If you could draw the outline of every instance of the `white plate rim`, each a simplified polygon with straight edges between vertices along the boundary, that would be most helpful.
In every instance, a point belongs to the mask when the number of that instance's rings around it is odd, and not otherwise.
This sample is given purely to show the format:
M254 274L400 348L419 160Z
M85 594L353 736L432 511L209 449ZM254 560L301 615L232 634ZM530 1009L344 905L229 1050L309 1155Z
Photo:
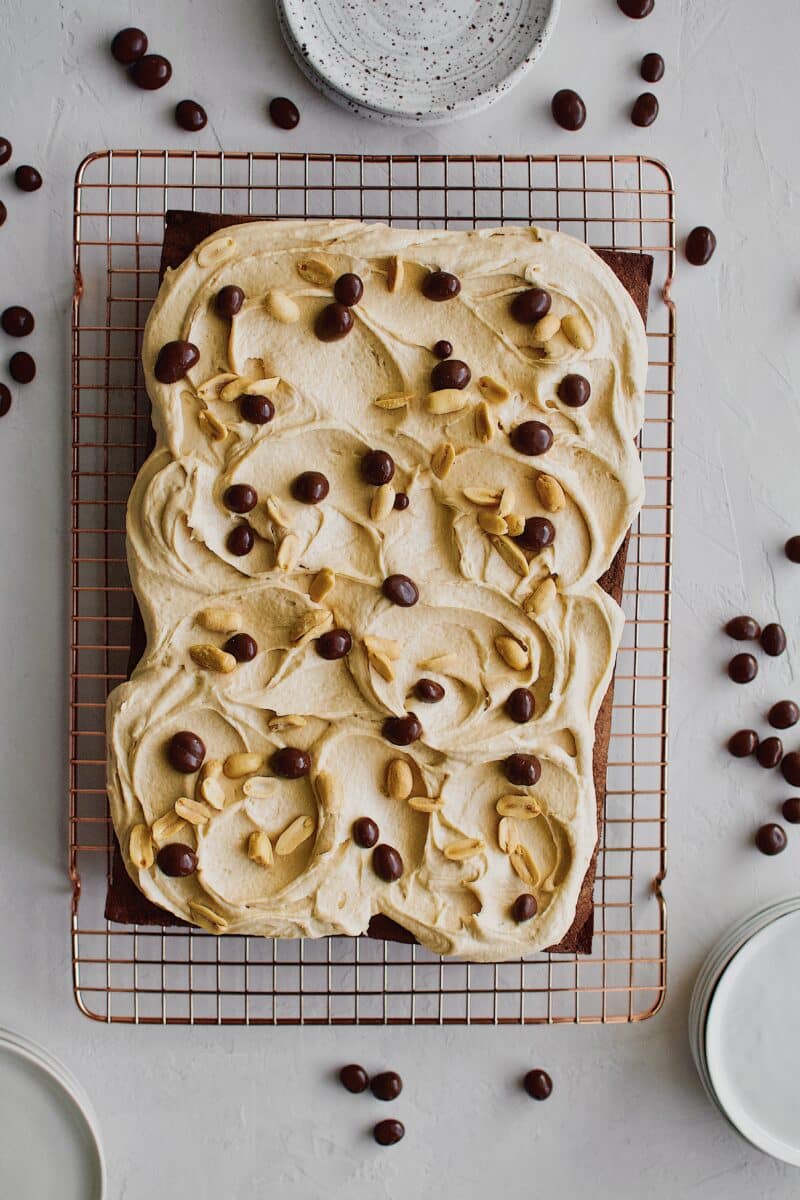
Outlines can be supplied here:
M703 1053L709 1080L717 1105L728 1121L746 1141L767 1155L794 1166L800 1167L800 1144L793 1146L772 1135L733 1102L733 1098L718 1087L714 1077L714 1063L718 1060L719 1050L716 1044L713 1027L715 1005L719 1005L723 994L720 989L724 976L735 963L740 963L743 956L758 937L786 918L797 914L800 909L800 904L795 904L792 908L765 922L742 943L728 961L716 981L703 1026Z
M407 109L385 108L370 104L362 97L345 90L332 81L322 68L301 51L287 6L287 0L275 0L279 26L292 56L301 71L318 91L341 106L366 118L382 120L405 125L441 124L482 112L511 91L544 52L550 40L560 13L561 0L544 0L551 5L540 36L533 52L521 61L498 82L488 87L476 96L456 102L449 108L422 114Z
M95 1200L105 1200L107 1186L106 1169L97 1119L90 1101L82 1086L65 1065L53 1056L47 1049L26 1036L0 1025L0 1046L46 1075L59 1089L81 1116L85 1127L89 1132L96 1162L99 1190Z

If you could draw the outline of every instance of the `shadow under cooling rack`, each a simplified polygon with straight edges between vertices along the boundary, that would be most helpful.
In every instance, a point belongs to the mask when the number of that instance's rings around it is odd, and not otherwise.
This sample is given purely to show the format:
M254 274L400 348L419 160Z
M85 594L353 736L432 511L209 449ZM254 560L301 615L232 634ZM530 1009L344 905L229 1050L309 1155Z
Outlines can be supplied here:
M675 321L670 295L675 253L674 194L668 171L658 162L638 157L409 157L120 151L93 155L80 166L75 183L75 290L73 336L72 579L69 812L73 981L76 999L87 1016L111 1022L299 1024L304 1023L505 1023L633 1021L652 1015L663 1001L666 982L665 840ZM104 709L107 692L125 677L132 609L123 542L125 503L136 471L146 453L149 407L139 367L140 334L156 291L165 213L170 207L267 217L348 217L412 227L476 228L529 222L570 233L594 246L651 253L656 261L648 327L650 362L642 447L648 500L632 532L622 600L628 620L617 665L604 820L595 893L595 939L593 955L542 955L509 964L478 965L437 958L423 948L359 939L284 942L237 936L215 938L195 929L112 925L102 915L113 840L105 793Z

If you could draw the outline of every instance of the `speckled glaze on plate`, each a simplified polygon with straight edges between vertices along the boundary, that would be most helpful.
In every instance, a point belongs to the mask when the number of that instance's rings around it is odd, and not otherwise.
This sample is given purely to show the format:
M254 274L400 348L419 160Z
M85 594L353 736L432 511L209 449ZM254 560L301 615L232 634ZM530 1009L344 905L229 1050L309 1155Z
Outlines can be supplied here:
M550 38L561 0L364 0L276 0L279 22L290 51L309 80L329 98L352 111L371 118L410 124L449 121L484 109L510 90L539 56Z

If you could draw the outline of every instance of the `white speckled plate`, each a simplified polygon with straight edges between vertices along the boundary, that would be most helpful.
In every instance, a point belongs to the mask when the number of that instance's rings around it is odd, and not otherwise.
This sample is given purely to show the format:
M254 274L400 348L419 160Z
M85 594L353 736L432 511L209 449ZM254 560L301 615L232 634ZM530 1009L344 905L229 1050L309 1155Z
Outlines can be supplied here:
M308 0L276 0L279 22L291 52L307 77L329 98L368 117L410 124L447 121L482 110L509 91L540 55L549 38L558 14L561 0Z

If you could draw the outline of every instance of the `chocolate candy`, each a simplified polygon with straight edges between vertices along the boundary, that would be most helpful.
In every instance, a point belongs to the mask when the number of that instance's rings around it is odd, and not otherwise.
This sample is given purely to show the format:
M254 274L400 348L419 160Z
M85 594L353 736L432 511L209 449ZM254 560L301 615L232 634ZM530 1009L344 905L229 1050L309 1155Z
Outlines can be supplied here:
M659 103L657 98L653 93L645 92L638 96L631 109L631 122L638 127L649 127L656 121L659 111Z
M443 360L452 356L453 352L453 345L448 341L443 339L437 341L432 348L432 352L436 358Z
M172 384L184 378L189 370L199 361L200 355L199 349L192 343L186 340L175 340L167 343L161 347L157 357L154 369L154 373L157 380L165 384Z
M300 118L299 110L293 101L286 97L276 97L271 100L269 106L269 114L271 119L276 126L284 130L292 130L299 124Z
M347 336L353 327L354 321L351 310L340 302L336 301L325 306L317 316L314 327L317 338L325 343L340 340Z
M755 756L760 765L766 769L773 769L780 763L783 756L783 746L780 738L776 736L771 736L762 740L755 750Z
M335 300L347 307L357 305L363 296L364 288L363 281L356 273L345 273L336 280L333 291Z
M395 472L395 465L392 456L386 451L375 449L366 453L360 461L360 474L366 483L376 486L380 486L391 481Z
M800 535L794 535L786 541L784 549L787 558L794 563L800 563Z
M273 419L275 412L274 404L269 397L251 394L245 394L240 398L239 405L241 415L244 420L252 424L261 425L268 423Z
M393 716L386 717L382 726L382 736L391 743L398 746L408 746L420 738L422 734L422 727L420 721L414 713L408 713L401 717Z
M226 540L226 545L229 552L236 557L244 557L251 552L255 544L255 532L248 522L242 522L231 530Z
M760 639L760 643L764 652L771 656L778 656L784 652L786 648L786 635L781 625L776 623L771 623L766 625L762 631Z
M634 19L643 19L653 12L655 0L617 0L619 9L628 17Z
M795 725L800 718L800 710L795 702L788 700L784 700L775 703L769 710L768 719L771 726L778 729L786 729Z
M207 115L205 109L196 101L189 99L185 99L176 104L175 113L176 123L183 129L190 132L199 132L207 125Z
M235 633L225 643L223 649L234 657L239 663L252 661L258 653L258 646L254 638L246 633Z
M403 1085L400 1075L393 1071L384 1071L372 1077L371 1084L371 1090L376 1099L383 1101L393 1101L401 1094Z
M587 114L585 103L579 94L571 89L562 89L553 96L551 103L551 113L557 124L567 131L578 131L585 123Z
M784 801L781 810L785 820L791 824L800 824L800 796L793 796Z
M591 386L588 380L579 374L572 373L565 376L560 382L557 389L558 398L567 406L575 408L585 405L589 400L591 393Z
M385 1146L393 1145L401 1141L405 1134L405 1127L401 1121L394 1119L387 1119L379 1122L374 1126L373 1133L374 1140L379 1144Z
M539 760L533 754L515 753L504 759L503 770L506 778L512 785L520 787L531 787L537 783L541 775L541 766Z
M403 511L409 507L410 500L407 494L403 492L398 492L395 497L394 504L394 510Z
M416 604L419 598L419 592L416 584L408 576L401 574L392 574L383 581L382 588L383 595L392 603L401 607L410 607Z
M730 661L727 668L730 679L737 684L745 684L751 682L756 676L758 672L758 665L754 656L748 653L741 653L733 657Z
M741 729L729 737L728 745L728 749L731 755L738 758L746 757L751 755L756 751L759 741L756 731L749 729Z
M280 777L293 780L308 775L311 765L311 757L308 751L294 747L288 746L276 751L271 757L270 764L273 771Z
M800 754L796 751L791 751L785 755L781 763L781 772L785 780L793 787L800 787Z
M158 54L145 54L136 61L130 69L131 78L138 87L145 90L155 90L159 89L168 83L172 74L172 66L168 59Z
M537 553L553 543L555 536L555 527L549 519L535 516L526 519L523 531L514 540L525 549Z
M35 323L34 316L28 309L18 305L13 305L4 310L0 319L3 330L10 336L19 338L27 336L33 331Z
M415 683L414 692L415 697L422 702L431 704L440 702L445 697L445 690L443 686L434 680L427 678L422 678Z
M256 505L258 501L258 496L254 488L248 484L240 483L231 485L226 489L223 495L223 503L228 510L240 514L244 514L251 511Z
M539 1101L546 1100L551 1095L553 1087L552 1080L548 1073L541 1069L533 1069L526 1074L523 1081L525 1089L529 1096Z
M204 743L197 735L190 731L180 731L171 738L167 748L167 757L174 769L184 774L193 774L199 770L205 758L206 750Z
M11 159L12 153L12 144L6 137L0 137L0 165L4 165Z
M512 446L518 453L528 456L536 456L546 453L553 444L553 434L548 425L536 420L527 420L516 426L512 431L510 437Z
M452 389L462 390L470 383L471 373L469 366L461 360L455 359L448 359L437 364L431 372L431 384L433 390Z
M505 710L508 716L515 722L520 724L528 722L533 716L535 709L535 700L532 692L528 688L521 687L513 690L509 695L505 703Z
M454 274L441 270L437 270L429 273L422 282L422 292L427 299L438 302L447 301L457 296L461 289L460 281Z
M164 874L170 877L189 877L196 871L198 863L197 853L189 846L181 843L169 843L159 850L156 861L159 868Z
M31 355L26 352L18 351L13 355L9 361L9 371L13 379L18 383L25 384L32 382L36 374L36 366L35 361Z
M725 627L725 631L729 637L739 641L746 640L755 639L759 637L761 632L761 627L755 619L749 616L737 616L728 621Z
M665 71L665 63L663 58L659 53L653 52L649 52L643 56L640 66L640 72L641 76L646 82L655 83L661 80Z
M326 498L329 493L329 483L325 475L316 471L306 471L297 476L292 483L291 489L293 497L298 501L305 504L317 504Z
M335 628L324 633L316 640L315 647L317 654L322 658L329 661L341 659L347 655L352 648L352 637L347 630L340 628Z
M693 265L705 265L709 262L715 251L717 243L715 233L707 226L698 226L691 231L687 238L685 246L685 255L688 262Z
M16 185L20 190L27 192L32 192L41 188L43 180L39 171L34 167L28 164L23 164L16 168L14 177Z
M5 384L0 383L0 417L5 416L10 409L12 401L12 396L10 391Z
M780 825L773 823L767 823L760 827L755 836L755 844L761 853L768 856L773 856L779 854L786 848L787 842L786 833Z
M115 60L123 65L128 66L139 60L146 53L148 46L148 39L144 31L135 27L128 27L119 31L114 37L111 43L111 53Z
M0 200L0 226L4 225L7 218L7 209L5 204Z
M529 893L523 893L516 898L512 906L512 915L514 920L519 924L524 923L532 919L536 914L538 910L538 904L535 896Z
M375 846L378 841L379 835L379 829L376 823L370 818L366 817L362 817L355 821L352 828L352 833L355 844L361 848L370 849Z
M235 285L225 285L217 294L214 301L215 310L220 317L230 319L239 313L245 300L245 293L241 288Z
M510 312L513 318L519 323L529 325L535 324L550 311L552 300L550 293L543 289L537 288L531 288L517 293L513 298L510 305Z
M399 879L403 872L403 864L401 856L395 848L387 844L380 844L373 850L372 865L375 872L384 882L393 882Z
M341 1068L339 1075L340 1083L350 1092L354 1094L359 1094L365 1091L369 1084L369 1077L364 1068L357 1064L349 1064Z

